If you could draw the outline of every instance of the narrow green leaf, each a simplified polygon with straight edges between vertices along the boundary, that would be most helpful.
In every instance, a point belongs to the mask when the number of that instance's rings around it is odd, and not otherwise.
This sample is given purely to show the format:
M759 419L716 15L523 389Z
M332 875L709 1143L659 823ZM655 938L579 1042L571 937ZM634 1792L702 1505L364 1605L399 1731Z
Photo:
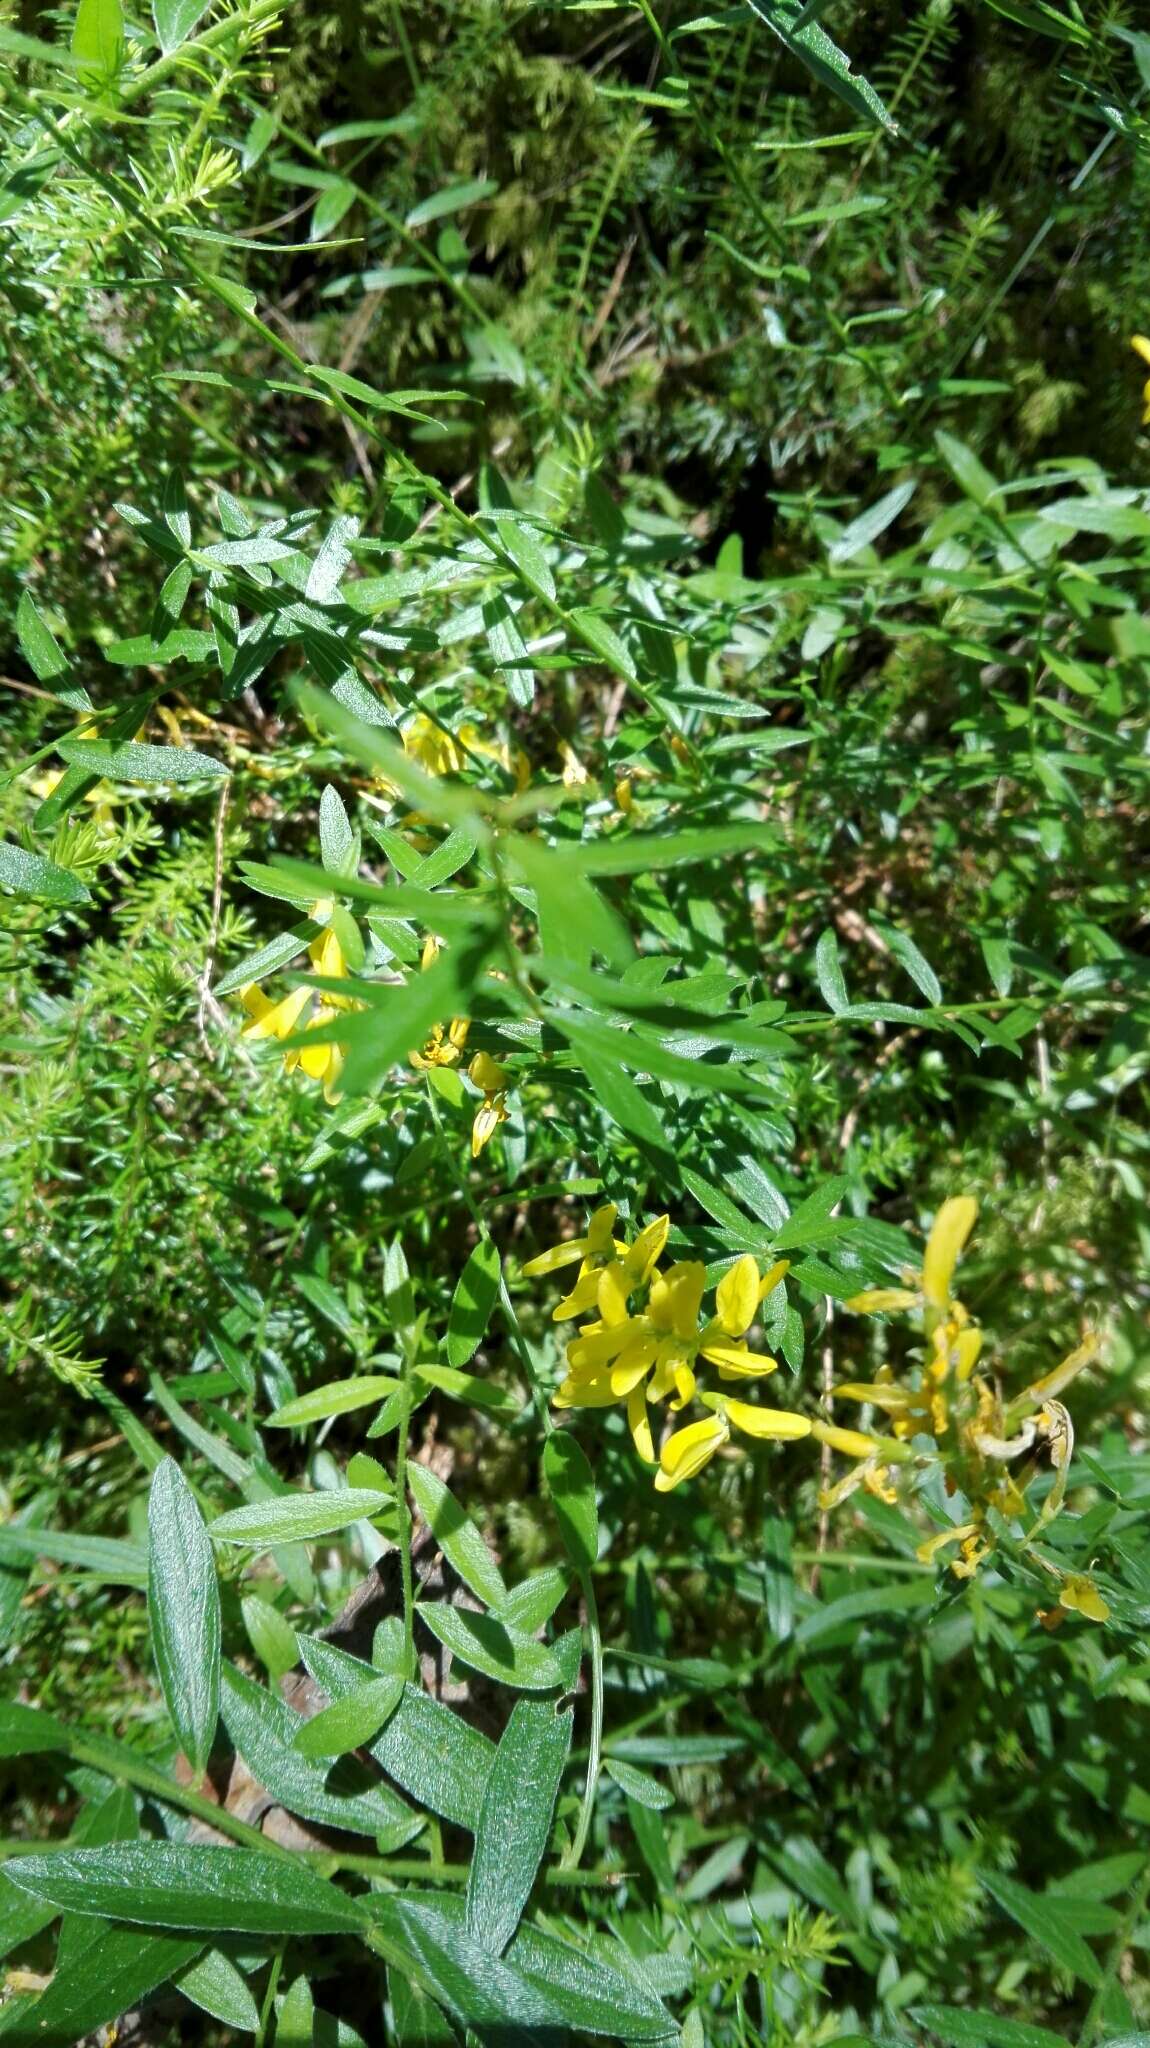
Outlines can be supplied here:
M0 1702L0 1757L13 1757L67 1748L69 1741L68 1731L58 1720L36 1708L13 1702Z
M578 1572L590 1572L598 1557L598 1518L593 1471L577 1439L568 1431L556 1430L547 1438L543 1453L543 1471L564 1545Z
M253 1775L278 1802L301 1817L325 1825L385 1838L389 1850L400 1847L418 1831L422 1822L389 1787L371 1781L365 1771L351 1761L329 1770L324 1757L314 1762L296 1747L296 1738L304 1724L301 1717L282 1700L225 1663L222 1712L232 1742Z
M856 114L862 114L876 121L891 134L897 133L897 126L881 99L867 80L854 74L849 59L810 15L813 9L802 0L751 0L752 9L818 82L826 86Z
M386 1375L364 1374L314 1388L281 1406L267 1420L266 1427L299 1427L379 1403L398 1389L399 1381Z
M1096 1987L1103 1981L1101 1965L1070 1921L1071 1916L1064 1910L1072 1904L1049 1894L1038 1894L998 1873L979 1872L980 1881L998 1905L1018 1923L1062 1967L1087 1984Z
M608 667L621 677L634 681L637 673L633 659L627 647L600 613L586 608L578 608L568 614L569 623L582 643Z
M642 1806L657 1811L664 1810L674 1803L674 1794L648 1774L620 1759L606 1758L604 1767L627 1797Z
M679 2030L652 1989L646 1989L634 1965L615 1969L599 1946L590 1954L533 1926L521 1926L504 1957L528 1982L545 1991L569 2027L581 2032L625 2039L630 2044L677 2040Z
M564 1569L552 1566L537 1572L507 1593L503 1601L493 1610L498 1618L525 1634L534 1634L549 1620L567 1592L569 1575Z
M294 1737L294 1746L302 1756L311 1759L340 1756L370 1743L379 1733L398 1705L405 1689L402 1676L384 1675L369 1681L358 1691L336 1701L305 1722Z
M19 895L56 904L72 904L90 901L90 892L82 881L44 856L26 851L6 841L0 843L0 888L10 890Z
M62 740L57 750L66 761L105 778L149 785L160 784L174 785L188 782L225 778L230 772L223 763L192 748L129 743L119 746L94 741Z
M18 603L15 620L17 638L22 651L38 682L57 685L57 679L68 672L69 662L38 610L29 592L24 589ZM92 702L86 690L80 683L54 687L53 693L60 701L76 710L92 710Z
M241 1603L243 1622L253 1649L275 1684L297 1664L299 1654L296 1633L287 1620L270 1602L253 1594L245 1597Z
M239 1849L143 1841L34 1855L8 1861L4 1874L20 1888L66 1912L102 1916L152 1926L257 1934L361 1933L367 1923L366 1908L298 1860Z
M929 2004L911 2007L909 2017L918 2025L927 2029L951 2048L1065 2048L1066 2037L1039 2026L971 2009Z
M838 1014L850 1008L850 1001L842 971L837 936L829 927L821 936L816 946L815 971L820 992L829 1009Z
M123 16L121 0L79 0L71 45L72 55L84 65L83 79L85 84L99 85L109 81L119 67L123 45Z
M558 1711L550 1702L518 1700L497 1748L479 1820L466 1894L467 1932L498 1955L504 1951L519 1922L548 1843L555 1804L571 1744L573 1715L569 1707Z
M384 1513L392 1503L392 1496L375 1489L344 1489L333 1492L287 1495L257 1502L224 1514L208 1525L212 1540L239 1543L264 1550L280 1543L309 1542L340 1531L356 1521Z
M562 1672L551 1650L487 1614L475 1613L440 1602L420 1602L418 1616L444 1646L474 1669L499 1682L525 1691L548 1690L562 1685Z
M11 1564L27 1559L45 1558L63 1566L88 1571L111 1583L144 1586L147 1580L147 1559L144 1551L125 1541L107 1538L88 1537L68 1531L22 1526L10 1522L0 1526L0 1564Z
M169 1457L155 1471L149 1494L149 1556L148 1605L154 1655L168 1711L184 1753L197 1780L206 1767L214 1739L219 1710L221 1625L220 1602L214 1553L200 1510L179 1466Z
M472 1251L456 1285L449 1318L446 1346L450 1366L457 1371L469 1362L481 1342L498 1295L501 1270L499 1251L492 1238L481 1238Z
M73 2048L76 2042L92 2037L194 1959L202 1944L197 1938L111 1925L98 1918L68 1924L69 1941L61 1941L56 1970L50 1984L27 2013L26 2029L12 2039L48 2044L48 2048Z
M446 187L417 204L407 215L405 225L409 229L423 226L446 215L461 211L494 194L498 189L498 182L491 180L474 180Z
M456 2035L434 2000L398 1969L392 1968L388 1970L388 1987L397 2048L456 2048Z
M850 561L869 547L895 521L914 494L917 486L913 480L896 486L848 524L828 547L828 559L832 565L838 566Z
M257 2033L259 2026L259 2007L244 1978L230 1957L220 1949L210 1949L174 1979L178 1989L196 2005L228 2027L243 2032Z
M423 1807L474 1832L495 1750L495 1744L449 1709L409 1684L397 1709L371 1747L371 1753L389 1776ZM349 1696L377 1675L372 1666L316 1638L301 1635L300 1648L307 1671L332 1700Z
M487 1605L498 1605L505 1600L507 1591L502 1575L479 1530L459 1505L444 1482L426 1466L412 1460L407 1467L408 1484L415 1501L449 1563L474 1594Z

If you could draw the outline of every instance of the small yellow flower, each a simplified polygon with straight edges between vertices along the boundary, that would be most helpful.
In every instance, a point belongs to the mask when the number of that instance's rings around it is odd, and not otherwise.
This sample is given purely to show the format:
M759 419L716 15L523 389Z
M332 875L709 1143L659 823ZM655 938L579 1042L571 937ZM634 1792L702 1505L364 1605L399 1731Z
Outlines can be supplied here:
M1102 1623L1110 1618L1110 1608L1090 1577L1084 1574L1069 1574L1063 1581L1059 1590L1059 1606L1065 1610L1078 1613L1091 1620Z
M729 1440L729 1429L724 1416L715 1415L707 1419L689 1425L671 1435L663 1446L654 1483L656 1490L665 1492L694 1477L700 1472L719 1448Z
M810 1420L792 1411L774 1409L744 1402L724 1395L705 1393L702 1397L703 1404L726 1418L733 1427L758 1440L797 1441L813 1433L814 1426Z
M510 1074L486 1053L481 1051L475 1054L468 1068L468 1074L474 1085L483 1091L483 1100L473 1120L471 1147L472 1157L476 1159L507 1116L506 1091L511 1079Z
M277 1003L271 1002L257 985L249 984L240 991L242 1003L252 1021L242 1029L242 1037L253 1042L272 1038L283 1040L294 1034L314 992L305 986L293 989ZM326 1043L290 1048L283 1055L284 1072L291 1073L298 1067L308 1078L321 1081L326 1101L333 1104L340 1099L338 1086L347 1050L337 1043ZM326 979L343 980L347 975L346 963L337 935L329 926L314 938L307 949L313 971ZM332 1022L340 1011L355 1007L353 1000L326 990L307 1022L308 1031ZM323 900L313 906L313 916L331 907Z

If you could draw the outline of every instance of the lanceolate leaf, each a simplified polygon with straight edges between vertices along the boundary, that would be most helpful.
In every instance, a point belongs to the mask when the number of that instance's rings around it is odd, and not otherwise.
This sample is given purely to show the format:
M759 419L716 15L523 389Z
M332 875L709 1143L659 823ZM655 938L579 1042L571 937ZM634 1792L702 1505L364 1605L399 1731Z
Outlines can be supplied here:
M489 1606L498 1606L506 1597L506 1588L500 1571L479 1530L461 1508L443 1481L426 1467L414 1462L407 1467L408 1484L418 1506L448 1561L470 1589Z
M499 1743L483 1803L468 1882L466 1901L468 1932L496 1953L501 1953L514 1933L547 1846L554 1807L571 1744L572 1712L547 1702L519 1700Z
M344 1529L358 1521L384 1512L391 1504L393 1496L375 1489L347 1488L327 1493L294 1494L254 1503L220 1516L209 1525L212 1541L241 1544L260 1549L291 1542L309 1542Z
M296 1739L306 1723L286 1703L230 1666L225 1666L222 1709L229 1735L254 1777L288 1810L318 1823L385 1838L389 1848L398 1848L418 1831L421 1821L389 1787L371 1783L364 1770L352 1762L332 1769L324 1758L314 1760L296 1748Z
M187 38L210 4L212 0L153 0L153 16L162 51L166 54L180 46Z
M478 1614L440 1602L422 1602L418 1609L419 1617L448 1649L476 1670L504 1684L523 1690L549 1690L562 1684L562 1672L551 1650L489 1615Z
M367 1920L364 1906L297 1859L240 1849L151 1842L112 1845L17 1858L5 1866L6 1876L21 1888L65 1911L130 1921L149 1926L272 1935L361 1932Z
M18 895L58 904L74 904L90 901L90 891L80 879L42 855L30 852L6 842L0 842L0 888L11 890Z
M47 2044L49 2048L70 2048L114 2020L195 1958L203 1938L106 1924L102 1919L89 1919L73 1925L65 1954L63 1941L52 1981L25 2017L27 2032L11 2037ZM0 2038L7 2031L0 2025Z
M488 1738L462 1720L460 1716L413 1686L407 1685L399 1706L371 1746L371 1754L394 1781L424 1808L475 1831L496 1746ZM370 1665L312 1636L299 1639L306 1669L333 1701L359 1691L376 1675Z
M491 1238L482 1238L472 1251L457 1282L451 1308L447 1336L447 1353L450 1367L457 1370L467 1365L481 1342L499 1291L500 1259L498 1248Z
M211 1750L219 1712L221 1621L215 1557L200 1510L176 1462L167 1457L154 1473L149 1498L149 1563L148 1604L154 1653L168 1710L186 1757L197 1777L203 1773Z

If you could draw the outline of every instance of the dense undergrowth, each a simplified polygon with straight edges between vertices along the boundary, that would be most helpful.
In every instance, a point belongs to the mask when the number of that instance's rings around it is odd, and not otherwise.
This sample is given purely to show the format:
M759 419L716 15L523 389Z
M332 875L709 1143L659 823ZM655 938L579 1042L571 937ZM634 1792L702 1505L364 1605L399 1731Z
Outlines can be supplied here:
M0 865L3 1436L0 1458L0 1754L10 1815L0 1847L1 2039L281 2043L620 2040L1014 2048L1150 2041L1147 1695L1145 863L1150 532L1137 332L1147 323L1150 41L1134 7L981 0L860 8L344 4L82 1L79 11L6 10L0 299L0 604L6 627Z

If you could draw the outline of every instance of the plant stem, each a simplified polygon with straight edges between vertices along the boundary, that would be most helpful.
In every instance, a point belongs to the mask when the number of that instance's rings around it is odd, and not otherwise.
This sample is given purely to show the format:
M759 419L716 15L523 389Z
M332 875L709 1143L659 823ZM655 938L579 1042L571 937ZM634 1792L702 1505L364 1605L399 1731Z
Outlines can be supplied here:
M562 1871L575 1872L587 1843L593 1812L601 1761L604 1714L603 1651L596 1594L590 1572L580 1573L580 1582L587 1610L587 1628L591 1668L591 1723L587 1769L583 1797L574 1838L560 1865Z

